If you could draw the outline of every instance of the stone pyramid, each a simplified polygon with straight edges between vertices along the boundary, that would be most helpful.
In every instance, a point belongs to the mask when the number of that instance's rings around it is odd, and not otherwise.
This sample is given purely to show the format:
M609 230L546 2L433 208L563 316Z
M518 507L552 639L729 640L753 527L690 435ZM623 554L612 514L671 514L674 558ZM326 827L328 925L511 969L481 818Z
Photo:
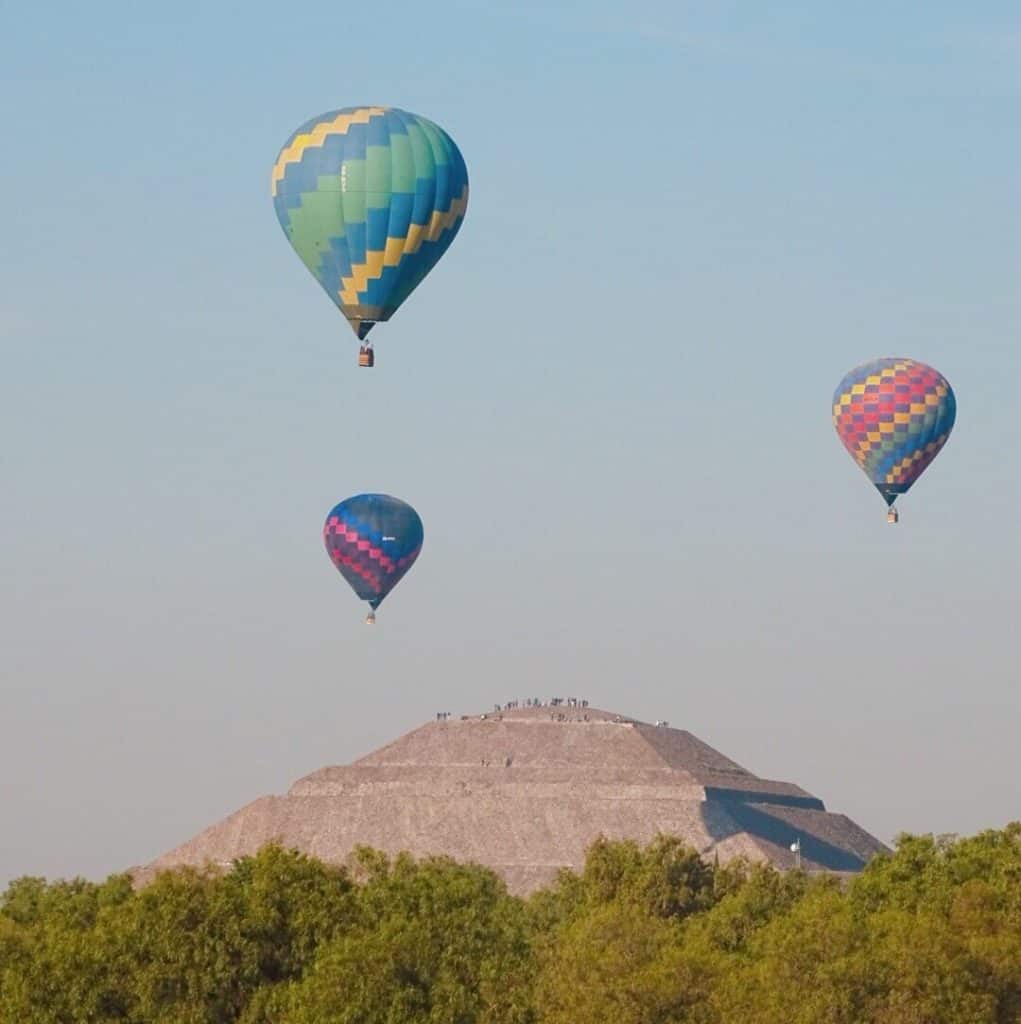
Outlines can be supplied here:
M168 866L214 864L224 866L274 840L329 862L343 863L357 844L392 853L441 854L489 866L503 876L511 890L523 895L551 881L560 867L580 868L587 847L600 836L648 842L661 832L678 835L704 855L725 861L736 856L793 868L797 842L804 868L854 873L885 846L845 816L827 812L822 801L793 784L760 779L686 731L590 708L579 699L554 699L535 706L513 703L483 715L441 716L349 765L325 767L296 781L285 796L263 796L136 872L140 883Z

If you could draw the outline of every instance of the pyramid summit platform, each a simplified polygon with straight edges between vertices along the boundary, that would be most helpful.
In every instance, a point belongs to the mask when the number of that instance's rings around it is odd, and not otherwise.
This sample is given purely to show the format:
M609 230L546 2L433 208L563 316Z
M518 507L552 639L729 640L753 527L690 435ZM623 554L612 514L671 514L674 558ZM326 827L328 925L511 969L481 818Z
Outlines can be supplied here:
M296 781L284 796L263 796L135 873L142 884L157 871L181 865L228 864L274 840L331 863L343 863L358 845L422 856L438 854L485 865L502 875L511 891L524 895L552 881L560 868L580 869L587 849L599 836L648 842L661 832L678 836L705 856L725 861L739 856L788 868L796 866L792 844L799 843L802 866L810 870L856 872L886 847L845 816L828 812L821 800L796 785L759 778L686 731L588 707L581 700L557 698L538 704L511 703L484 714L457 716L444 714L348 765L324 767Z

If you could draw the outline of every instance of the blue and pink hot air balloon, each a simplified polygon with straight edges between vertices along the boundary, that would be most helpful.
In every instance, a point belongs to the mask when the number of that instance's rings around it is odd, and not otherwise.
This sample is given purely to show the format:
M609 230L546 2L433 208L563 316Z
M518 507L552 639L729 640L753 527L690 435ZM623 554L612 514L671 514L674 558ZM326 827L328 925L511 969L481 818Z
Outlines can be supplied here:
M424 536L422 521L412 506L397 498L383 494L361 494L346 499L335 506L328 515L323 531L324 544L332 562L360 599L369 602L370 611L365 622L374 623L376 609L412 566L420 553Z

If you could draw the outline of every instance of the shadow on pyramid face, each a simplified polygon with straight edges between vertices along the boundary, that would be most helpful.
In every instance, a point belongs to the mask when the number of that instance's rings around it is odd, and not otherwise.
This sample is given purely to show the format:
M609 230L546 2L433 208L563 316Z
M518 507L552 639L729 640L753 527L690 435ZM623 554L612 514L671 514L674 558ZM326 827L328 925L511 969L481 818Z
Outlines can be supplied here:
M716 844L735 836L746 836L753 842L764 842L785 851L795 842L799 842L801 856L806 863L825 870L839 872L858 872L865 867L866 859L833 844L812 833L821 824L813 819L817 816L831 818L819 801L817 808L768 803L757 803L725 797L713 799L711 790L707 790L707 800L702 806L702 818L706 831ZM769 853L769 859L775 863L777 859L773 851L762 851Z

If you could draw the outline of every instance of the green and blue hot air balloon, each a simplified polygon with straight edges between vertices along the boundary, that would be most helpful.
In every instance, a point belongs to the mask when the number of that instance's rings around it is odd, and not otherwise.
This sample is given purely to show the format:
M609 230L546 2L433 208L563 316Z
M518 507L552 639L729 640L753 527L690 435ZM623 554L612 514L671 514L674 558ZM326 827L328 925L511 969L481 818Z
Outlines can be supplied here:
M375 323L388 320L443 255L463 223L468 197L468 177L463 157L450 136L430 120L396 108L367 106L338 109L311 119L296 130L282 148L273 167L271 184L276 214L293 248L363 341ZM360 364L372 365L371 349L364 345Z

